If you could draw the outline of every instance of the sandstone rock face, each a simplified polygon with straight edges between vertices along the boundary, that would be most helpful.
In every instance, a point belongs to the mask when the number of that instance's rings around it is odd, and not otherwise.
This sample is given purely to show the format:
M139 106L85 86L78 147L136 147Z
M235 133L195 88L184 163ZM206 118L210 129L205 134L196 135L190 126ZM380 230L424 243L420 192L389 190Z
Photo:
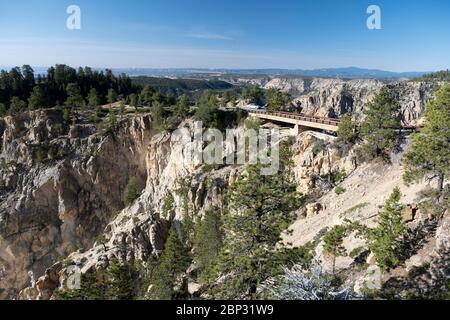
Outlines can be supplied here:
M95 127L79 124L62 129L58 134L52 132L51 118L62 117L59 109L26 113L17 118L8 117L0 124L3 147L0 156L4 164L1 171L2 183L2 203L0 207L0 298L47 299L55 288L52 284L57 277L57 288L67 280L66 265L62 269L59 260L63 258L84 272L92 268L105 268L113 256L125 262L146 261L150 255L158 255L163 248L168 228L168 220L175 219L175 225L183 218L185 204L200 215L213 206L222 207L222 189L234 181L242 168L229 166L221 169L205 171L202 166L187 159L192 143L174 140L169 133L155 133L151 128L150 117L146 115L129 117L120 121L116 128L96 133ZM130 177L135 177L140 196L133 204L125 209L122 200L123 191ZM47 160L46 152L38 164L35 158L35 143L41 146L56 146L64 152L62 156ZM168 193L172 193L176 203L174 212L168 217L162 217L164 200ZM193 121L188 121L180 126L193 131ZM183 187L188 188L182 196L176 191ZM51 276L40 278L44 273ZM102 234L102 240L96 240Z
M0 135L2 143L0 158L3 165L1 171L0 238L0 268L3 272L0 278L0 298L16 297L19 290L30 282L29 271L37 277L43 274L45 270L59 259L80 248L89 248L93 243L93 239L101 233L113 214L123 206L121 199L124 188L130 176L135 176L142 189L147 176L145 158L150 135L150 120L148 116L141 116L121 121L115 130L106 133L90 135L86 137L82 134L73 139L67 133L73 131L62 127L62 110L47 110L20 114L18 117L5 117L0 124ZM50 157L50 148L57 151Z

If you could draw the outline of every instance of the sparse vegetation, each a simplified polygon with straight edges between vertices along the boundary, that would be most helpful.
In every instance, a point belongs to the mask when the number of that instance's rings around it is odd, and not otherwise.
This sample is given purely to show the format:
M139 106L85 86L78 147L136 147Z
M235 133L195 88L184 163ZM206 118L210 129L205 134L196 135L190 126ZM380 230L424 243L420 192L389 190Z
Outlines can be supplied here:
M124 190L123 201L126 207L132 204L139 196L138 189L137 191L136 178L134 177L130 177L128 182Z
M368 206L370 204L365 202L366 203L361 203L350 208L343 213L345 214L349 214L361 209L362 209Z
M340 186L337 186L335 189L335 193L338 195L344 194L346 191L346 189Z
M172 216L174 212L174 208L175 200L172 193L170 192L168 192L165 197L164 200L163 204L162 213L163 218L168 219L170 219Z

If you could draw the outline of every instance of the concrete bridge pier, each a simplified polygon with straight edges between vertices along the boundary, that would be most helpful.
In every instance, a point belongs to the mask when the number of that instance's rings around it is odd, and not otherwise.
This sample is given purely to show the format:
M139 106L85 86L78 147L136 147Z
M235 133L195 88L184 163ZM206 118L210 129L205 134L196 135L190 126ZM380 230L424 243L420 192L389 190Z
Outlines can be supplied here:
M303 132L307 130L306 128L298 125L295 125L293 129L292 127L290 134L293 136L296 136Z

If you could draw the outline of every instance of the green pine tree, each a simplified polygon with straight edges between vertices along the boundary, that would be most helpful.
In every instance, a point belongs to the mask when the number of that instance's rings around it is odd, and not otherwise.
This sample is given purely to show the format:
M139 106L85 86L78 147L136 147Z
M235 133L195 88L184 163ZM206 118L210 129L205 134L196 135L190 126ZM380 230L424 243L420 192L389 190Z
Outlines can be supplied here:
M341 121L338 128L337 135L339 140L345 143L354 143L357 137L356 126L352 119L350 115L345 115L341 120Z
M225 216L223 227L226 236L219 256L214 266L216 279L221 278L219 282L213 279L209 280L211 287L210 293L216 298L234 299L247 298L256 298L256 292L261 283L271 277L281 272L281 266L287 261L281 262L276 246L280 239L281 232L286 229L295 218L295 210L301 205L301 198L296 191L296 185L281 172L277 175L261 175L261 165L252 165L247 168L247 175L232 186L229 191L228 198L228 205L229 213Z
M81 287L78 289L74 289L56 290L53 295L56 300L104 300L106 299L104 287L105 287L96 271L90 271L81 275L80 284Z
M7 109L5 104L4 103L0 103L0 117L3 117L7 115Z
M32 92L28 101L28 105L30 110L34 110L47 107L47 103L45 93L41 86L35 86Z
M204 217L197 225L195 230L194 245L193 251L194 253L194 262L199 274L200 279L204 278L203 275L209 272L213 262L217 257L222 246L223 237L221 227L221 216L220 212L217 208L213 208L205 213Z
M149 86L147 85L146 85L141 92L140 97L141 103L147 106L151 106L153 102L153 96L155 92L155 90Z
M402 245L402 237L405 232L405 226L402 220L402 212L404 208L400 201L401 197L401 193L399 188L395 188L388 200L387 200L383 209L379 214L377 227L373 229L368 230L368 244L369 248L374 255L378 266L385 271L395 267L400 263L399 257L401 253Z
M164 198L164 200L162 210L162 214L163 218L170 220L171 219L173 214L174 214L175 204L175 200L173 194L170 192L168 192Z
M130 106L135 108L137 111L138 105L138 98L137 94L133 93L128 96L128 102Z
M71 108L83 107L85 104L85 102L81 94L81 91L79 85L75 83L69 83L66 88L67 96L67 98L65 104L66 107Z
M89 93L88 96L88 102L89 106L95 108L99 106L100 106L101 102L100 97L96 89L94 88L92 88Z
M120 264L116 258L113 258L110 262L108 267L105 273L104 277L106 288L106 297L110 300L133 300L135 297L135 291L134 287L133 282L132 272L129 266Z
M151 110L152 126L156 129L161 129L163 125L164 121L164 109L162 103L155 101L152 105Z
M165 247L151 278L151 288L149 294L149 298L153 300L172 300L179 292L174 291L179 277L189 266L191 262L187 249L182 242L175 227L173 225L169 231L168 239L166 241Z
M449 178L450 166L450 84L445 84L435 93L435 99L427 104L425 114L425 121L424 126L419 133L413 135L411 148L405 154L403 160L406 169L404 179L406 183L418 182L424 178L435 178L438 182L438 190L441 195L444 188L444 181Z
M203 122L204 126L211 128L219 128L220 122L220 112L216 97L211 91L207 90L201 96L197 104L197 109L195 115L196 119Z
M364 141L362 148L363 153L369 158L373 159L374 158L381 157L386 158L390 152L396 149L399 144L399 135L397 131L402 126L399 117L399 110L400 110L398 102L385 86L380 91L369 104L365 112L366 117L361 129L361 135Z
M107 101L110 105L111 107L113 103L117 101L117 96L118 98L117 92L113 89L109 89L107 95Z
M18 114L19 113L25 111L25 110L27 106L26 102L25 102L18 97L14 96L15 97L12 97L10 102L9 113L12 115Z
M271 88L265 91L265 99L267 104L270 111L275 111L284 110L288 105L291 99L289 95L289 94L286 93L274 88Z
M175 107L174 108L174 114L178 117L182 119L186 118L187 114L188 115L190 108L190 101L189 97L185 94L184 94L180 96Z

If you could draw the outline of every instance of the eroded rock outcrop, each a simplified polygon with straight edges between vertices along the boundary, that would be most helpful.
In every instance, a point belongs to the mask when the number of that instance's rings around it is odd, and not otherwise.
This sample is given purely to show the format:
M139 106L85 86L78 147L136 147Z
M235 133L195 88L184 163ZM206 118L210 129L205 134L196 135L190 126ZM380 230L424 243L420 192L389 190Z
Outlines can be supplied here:
M257 85L265 89L274 88L291 94L294 98L293 104L295 107L296 111L311 115L330 117L339 117L350 112L355 120L363 120L363 111L382 86L387 85L399 100L400 106L400 113L403 123L407 125L414 125L418 124L422 115L427 101L432 98L434 92L442 83L418 81L385 81L370 79L355 79L351 80L327 78L277 77L279 76L273 76L262 78L248 78L236 79L236 82Z
M29 271L38 277L44 273L46 269L61 258L80 248L89 248L93 244L95 236L101 233L113 214L123 207L122 200L123 190L130 176L135 176L142 189L147 176L145 158L150 135L150 120L148 116L140 116L120 121L115 129L101 133L71 137L69 129L62 126L62 111L57 109L24 113L17 117L5 117L0 125L2 170L0 216L0 269L3 270L0 279L0 298L15 297L20 289L30 282ZM88 132L96 131L91 124L83 127Z

